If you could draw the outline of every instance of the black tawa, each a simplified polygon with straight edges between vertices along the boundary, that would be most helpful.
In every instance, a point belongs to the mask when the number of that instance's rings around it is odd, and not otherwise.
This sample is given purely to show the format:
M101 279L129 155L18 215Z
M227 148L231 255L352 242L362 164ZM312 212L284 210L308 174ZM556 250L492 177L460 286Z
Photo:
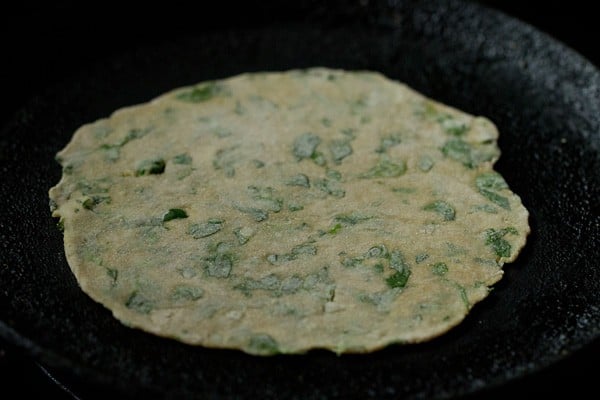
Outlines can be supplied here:
M241 12L231 24L218 13L201 29L145 39L142 44L89 63L86 68L70 73L63 81L41 89L5 122L0 135L0 336L64 379L87 388L88 398L117 394L122 397L308 399L327 398L444 398L462 396L493 388L545 368L598 341L600 333L600 71L577 53L525 24L484 7L460 1L304 2L290 8L263 9L281 18L259 17L249 23ZM375 70L405 83L435 99L494 120L500 131L501 158L496 167L530 211L531 236L516 263L505 265L505 276L485 301L476 305L464 322L447 334L424 344L390 347L372 354L338 356L321 350L306 354L256 357L236 351L192 347L125 327L80 290L65 260L61 234L49 212L47 190L59 181L61 171L53 156L66 144L78 126L106 116L119 107L144 102L172 88L249 71L280 70L313 66ZM183 23L196 21L190 15Z

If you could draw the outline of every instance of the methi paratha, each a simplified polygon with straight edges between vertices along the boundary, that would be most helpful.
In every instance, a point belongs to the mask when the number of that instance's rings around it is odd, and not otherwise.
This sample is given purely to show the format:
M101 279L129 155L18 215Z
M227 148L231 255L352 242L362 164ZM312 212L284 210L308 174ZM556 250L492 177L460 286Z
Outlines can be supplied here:
M426 341L456 326L502 276L503 264L515 260L529 233L528 212L493 166L500 155L495 125L484 117L475 117L422 96L406 86L374 72L315 68L282 72L249 73L174 90L147 103L118 110L109 117L81 127L57 157L63 168L62 180L50 190L52 215L61 219L67 260L83 291L108 308L124 324L190 344L242 350L251 354L300 353L318 347L341 353L373 351L389 344Z

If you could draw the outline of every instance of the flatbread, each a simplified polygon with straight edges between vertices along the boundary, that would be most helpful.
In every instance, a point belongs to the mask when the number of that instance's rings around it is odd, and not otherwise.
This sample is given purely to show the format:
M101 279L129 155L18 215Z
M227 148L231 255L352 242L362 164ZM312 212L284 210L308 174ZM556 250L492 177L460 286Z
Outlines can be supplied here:
M109 117L81 127L56 158L63 166L62 180L50 190L52 215L61 219L67 260L83 291L107 308L125 325L194 345L242 350L252 354L297 353L320 347L339 353L372 351L393 343L414 343L437 337L462 321L474 304L484 299L503 273L502 264L515 260L529 233L528 212L493 166L500 154L497 144L498 133L493 123L430 100L402 84L374 72L315 68L282 72L251 73L174 90L147 103L118 110Z

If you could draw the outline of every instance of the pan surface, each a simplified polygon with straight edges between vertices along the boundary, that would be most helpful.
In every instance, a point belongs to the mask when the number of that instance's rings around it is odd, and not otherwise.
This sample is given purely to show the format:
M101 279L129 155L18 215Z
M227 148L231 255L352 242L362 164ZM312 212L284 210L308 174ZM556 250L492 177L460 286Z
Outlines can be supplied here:
M331 398L431 398L457 396L502 383L551 365L600 337L600 113L600 72L580 56L535 30L501 14L469 3L451 1L357 4L340 11L343 19L316 8L309 18L227 29L207 29L202 33L177 36L107 59L34 97L4 128L0 136L0 165L3 177L0 193L0 336L27 350L45 365L98 387L99 392L166 397ZM492 119L501 131L499 170L530 211L531 237L516 263L505 265L505 276L485 302L479 303L461 325L429 343L391 347L369 355L338 356L319 351L300 356L253 357L237 352L192 347L124 327L80 290L64 258L62 237L49 213L47 191L62 175L54 157L79 125L106 116L117 108L146 101L174 87L249 71L281 70L321 65L336 68L377 70L443 102Z

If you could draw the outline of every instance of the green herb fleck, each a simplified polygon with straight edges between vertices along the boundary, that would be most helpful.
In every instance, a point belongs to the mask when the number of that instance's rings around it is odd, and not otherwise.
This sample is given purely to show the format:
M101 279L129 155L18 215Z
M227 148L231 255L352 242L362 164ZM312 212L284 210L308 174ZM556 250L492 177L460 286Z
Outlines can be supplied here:
M455 209L448 203L444 201L439 200L433 202L426 205L423 209L427 211L434 211L442 217L444 221L453 221L455 218Z
M340 261L343 266L346 267L351 268L356 267L362 265L364 258L359 256L360 257L349 257L344 254L346 253L342 253L342 257Z
M69 175L72 174L74 166L71 164L63 166L62 170L63 174Z
M339 164L342 160L352 154L353 150L350 144L347 140L334 140L329 143L329 149L334 162Z
M336 170L331 169L327 169L326 174L327 177L338 182L342 180L342 176L340 172Z
M397 145L401 143L400 135L398 134L392 134L381 138L379 147L376 148L375 152L378 153L385 153L389 148Z
M192 160L191 155L190 157L187 153L183 153L173 157L173 163L178 164L187 164L185 165L191 164Z
M92 262L98 265L102 265L103 261L101 255L100 248L93 241L89 241L85 240L80 250L80 254L82 258L86 261Z
M338 186L336 182L328 179L318 179L314 182L314 186L321 191L327 193L327 194L337 198L341 198L345 196L345 191Z
M91 181L93 182L88 182L87 180L83 179L77 182L76 186L76 190L80 190L83 195L87 195L101 193L107 193L111 184L111 180L108 178L102 178Z
M383 263L376 263L373 267L374 271L379 274L384 272L384 268L385 268Z
M339 214L334 217L334 222L342 224L343 226L356 225L356 224L373 218L374 217L362 214L357 212L353 212L349 214Z
M290 253L282 254L271 254L267 256L267 261L273 265L277 265L294 260L303 255L317 255L317 248L312 243L308 242L293 247Z
M228 137L232 135L232 131L226 128L222 127L216 127L213 129L213 133L216 137L221 138L223 138Z
M316 255L317 253L317 247L312 244L308 243L304 243L293 247L291 251L291 254L295 256L302 255Z
M350 107L350 114L353 115L362 114L364 113L364 109L368 106L367 102L368 98L364 95L360 95L362 96L356 99L357 100L352 100L348 102L348 103Z
M184 179L189 176L190 176L193 171L193 168L189 167L181 169L175 173L178 180L180 180ZM190 190L195 190L195 188L194 188Z
M352 128L344 128L340 130L341 133L349 139L355 139L356 137L356 129Z
M139 163L137 168L135 172L135 176L141 176L153 174L162 174L165 169L165 161L162 159L156 159L152 160L145 160Z
M460 285L457 285L461 299L467 310L468 309L472 306L471 305L470 302L469 302L467 293L464 287Z
M425 99L424 101L415 105L414 114L421 117L424 117L431 120L438 120L441 114L437 107L435 103L430 100Z
M268 212L262 209L251 207L236 207L239 211L249 215L257 222L261 222L268 219Z
M262 355L271 355L276 354L280 352L277 341L270 336L266 334L258 334L251 337L249 341L247 349L249 353L253 354Z
M85 209L92 210L95 205L95 204L92 198L86 198L82 203L83 208Z
M479 190L480 194L481 194L485 197L492 202L505 209L510 209L510 204L507 198L494 192L488 190L482 189L484 190Z
M184 266L186 267L182 267L179 271L180 274L183 278L188 279L195 277L197 274L197 268L194 266Z
M452 257L461 256L467 254L467 250L464 248L455 244L448 242L445 243L447 247L446 255Z
M445 132L453 136L461 136L465 134L469 129L468 125L462 122L455 119L449 115L441 115L437 120L440 125Z
M171 295L171 299L177 302L195 301L203 297L204 291L202 288L194 286L181 285L175 287Z
M293 144L293 153L296 157L299 160L312 157L318 145L320 144L321 140L318 136L311 133L304 133L296 138Z
M304 281L300 276L296 275L292 275L292 276L285 278L281 283L280 290L285 293L294 293L298 291L301 287Z
M476 205L472 207L473 211L482 211L491 214L496 214L499 212L498 211L494 206L487 204L482 204L480 205Z
M151 312L154 307L152 302L136 291L135 291L130 294L125 304L126 307L135 311L142 314L147 314Z
M149 126L149 128L140 129L136 128L131 129L119 142L111 144L106 143L101 145L100 149L104 151L104 156L108 161L113 162L117 160L120 156L120 148L132 140L140 138L151 132L153 128Z
M340 223L338 223L336 224L328 230L328 233L331 234L337 234L342 228L342 224Z
M471 145L461 139L456 138L448 140L441 149L442 153L447 157L462 163L466 167L471 169L475 167L475 164L473 158L473 149Z
M291 186L295 186L306 187L306 188L310 187L310 182L308 176L304 175L306 174L299 174L295 175L289 179L286 183L287 185Z
M255 167L255 168L259 169L264 167L265 165L266 164L262 161L257 159L253 159L252 162Z
M288 210L294 212L299 211L304 209L304 205L303 207L301 204L290 202L288 205Z
M499 257L510 257L512 249L510 243L506 240L504 238L507 234L516 235L518 234L517 230L512 227L506 227L508 228L496 229L490 228L485 231L485 244L491 247L495 253Z
M99 122L100 125L94 125L93 128L93 132L96 138L99 139L104 138L114 130L111 127L104 125L104 121Z
M223 225L223 221L218 219L211 219L206 222L197 224L194 224L189 227L188 232L195 239L203 238L210 236L218 232L222 229Z
M429 255L425 253L422 253L415 256L415 261L418 265L419 264L426 260L429 256Z
M235 176L235 170L234 165L238 159L235 150L240 146L233 146L231 147L217 150L215 154L215 158L213 160L213 167L217 170L224 170L226 177L231 177Z
M290 254L268 254L266 258L269 263L273 265L279 265L286 262L287 262L291 261L297 258L294 255Z
M362 178L382 178L397 177L403 175L406 171L407 167L405 161L393 162L386 158L381 158L377 165L373 167L365 173L360 176Z
M453 138L448 140L440 150L445 156L461 163L466 167L472 169L483 163L491 160L498 156L498 150L493 141L491 142L484 141L479 144L471 144L466 142L460 138Z
M374 293L363 293L358 296L358 300L364 303L371 304L376 306L378 311L383 312L389 312L391 306L394 301L401 292L401 288L399 287L397 288L393 288L378 292Z
M496 191L509 188L507 184L503 177L499 174L495 172L487 172L480 175L476 178L476 185L478 189L484 189Z
M254 234L254 230L252 228L248 227L240 227L242 228L237 228L233 230L234 234L238 240L238 242L242 245L246 244Z
M392 192L396 193L411 194L416 192L416 190L415 188L405 187L398 187L396 188L391 188Z
M250 295L250 291L255 290L264 290L272 292L273 295L277 295L277 290L278 292L281 286L281 282L279 278L274 274L270 274L265 276L258 280L255 280L251 278L246 278L240 283L235 285L233 289L238 289L248 296Z
M192 103L198 103L203 102L209 100L218 94L222 93L222 87L214 82L210 82L182 91L176 95L176 98L181 101Z
M442 262L438 262L432 265L432 273L436 275L441 276L445 275L448 271L448 268L446 264Z
M117 146L121 147L123 146L132 140L138 139L143 137L149 133L153 130L153 127L149 127L145 128L134 128L129 130L125 137L122 138L120 142L116 144Z
M322 152L316 151L310 157L316 165L321 166L325 166L326 164L326 160L325 156Z
M510 204L507 198L497 193L498 191L509 188L507 184L501 175L495 172L488 172L480 175L476 178L476 186L480 194L481 194L489 200L499 206L510 211Z
M175 208L177 209L169 209L163 216L163 222L166 222L175 219L179 219L188 218L187 214L184 210Z
M322 125L326 127L331 127L332 123L332 122L329 118L325 117L324 116L321 120Z
M89 197L88 197L82 202L82 206L83 208L88 210L92 210L98 205L102 203L110 204L111 202L111 197L107 195L93 195Z
M274 290L279 288L280 287L281 281L279 277L278 277L274 274L270 274L266 276L265 276L258 281L258 287L267 290Z
M432 158L426 155L425 155L420 158L418 163L418 167L421 171L426 172L430 171L433 167L435 163Z
M369 249L365 255L366 258L385 258L389 256L388 251L385 245L381 244L383 245L380 245L374 246Z
M398 250L394 250L389 254L390 267L398 272L405 273L406 270L410 271L410 269L404 258L403 254Z
M330 281L328 274L328 266L322 268L318 271L307 275L303 283L303 288L309 290L314 288L321 284L325 283L329 283Z
M111 281L111 285L114 286L116 285L118 277L118 270L110 268L106 268L106 272Z
M283 199L281 198L275 197L275 190L271 187L262 187L253 185L249 185L247 188L249 195L255 200L259 202L258 206L272 212L277 212L281 211L283 204Z
M397 271L386 279L387 285L391 288L401 288L405 287L411 273L410 269L405 269L401 271Z
M207 274L212 277L221 278L226 278L230 275L233 265L233 256L228 253L222 253L217 251L216 253L205 259L205 269Z

